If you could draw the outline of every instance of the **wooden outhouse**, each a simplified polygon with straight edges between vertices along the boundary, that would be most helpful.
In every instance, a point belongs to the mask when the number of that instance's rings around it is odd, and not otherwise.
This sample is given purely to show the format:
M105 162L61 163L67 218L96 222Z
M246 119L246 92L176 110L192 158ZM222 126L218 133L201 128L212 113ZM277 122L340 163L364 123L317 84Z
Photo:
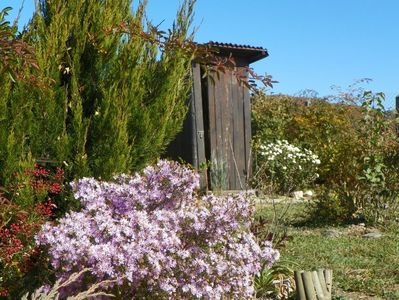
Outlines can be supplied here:
M247 178L251 168L251 118L249 89L238 83L236 75L231 71L227 71L218 75L204 77L203 68L197 63L193 61L192 66L193 83L191 96L188 102L189 110L182 130L168 148L167 157L187 162L200 171L202 188L229 190L241 190L246 188ZM233 56L237 68L246 68L252 63L268 56L267 50L263 48L226 43L209 42L207 45L217 49L218 55L225 57Z

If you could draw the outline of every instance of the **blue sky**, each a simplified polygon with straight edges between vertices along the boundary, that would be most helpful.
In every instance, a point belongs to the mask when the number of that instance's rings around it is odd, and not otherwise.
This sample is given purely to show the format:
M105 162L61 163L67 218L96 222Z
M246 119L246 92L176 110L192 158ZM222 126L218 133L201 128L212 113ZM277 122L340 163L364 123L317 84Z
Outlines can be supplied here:
M259 74L269 73L279 82L269 93L278 93L295 94L308 88L317 91L321 97L333 93L330 86L337 85L343 88L362 78L370 78L374 81L364 87L377 92L385 92L387 100L386 107L393 107L395 97L399 92L399 0L254 0L250 1L234 0L197 0L195 18L195 23L199 28L196 35L196 41L201 42L213 41L239 43L265 47L269 52L269 57L252 65ZM180 0L149 0L147 13L150 19L156 24L163 22L161 27L167 28L172 22ZM26 0L20 23L25 23L33 13L34 0ZM22 2L21 0L0 0L0 7L11 6L15 8L15 13Z

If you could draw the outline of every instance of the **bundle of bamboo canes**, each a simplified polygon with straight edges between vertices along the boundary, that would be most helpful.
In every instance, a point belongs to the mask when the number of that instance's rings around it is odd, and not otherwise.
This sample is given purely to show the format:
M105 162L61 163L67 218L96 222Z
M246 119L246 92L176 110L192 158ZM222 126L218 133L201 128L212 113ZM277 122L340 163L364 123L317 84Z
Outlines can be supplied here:
M331 300L332 296L332 270L326 269L320 269L316 271L295 271L294 274L296 286L297 300Z

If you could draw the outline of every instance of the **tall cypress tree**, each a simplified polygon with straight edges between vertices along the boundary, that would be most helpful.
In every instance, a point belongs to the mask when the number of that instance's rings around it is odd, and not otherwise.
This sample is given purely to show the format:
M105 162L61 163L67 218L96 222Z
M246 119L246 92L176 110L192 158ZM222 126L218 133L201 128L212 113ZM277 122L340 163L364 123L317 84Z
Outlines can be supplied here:
M157 158L171 140L181 128L186 111L185 103L190 85L188 78L192 57L182 45L191 37L189 30L195 0L185 0L178 12L174 25L165 36L161 36L158 30L146 21L146 1L133 5L131 0L41 0L37 3L36 12L24 35L35 48L39 70L26 70L43 80L46 88L36 87L32 88L21 82L15 83L11 94L0 105L7 108L3 114L11 125L0 137L7 146L2 151L12 156L14 160L24 160L28 152L36 159L49 159L65 163L68 167L70 177L89 176L108 178L115 173L137 170ZM3 165L16 166L5 161L7 154L0 161Z

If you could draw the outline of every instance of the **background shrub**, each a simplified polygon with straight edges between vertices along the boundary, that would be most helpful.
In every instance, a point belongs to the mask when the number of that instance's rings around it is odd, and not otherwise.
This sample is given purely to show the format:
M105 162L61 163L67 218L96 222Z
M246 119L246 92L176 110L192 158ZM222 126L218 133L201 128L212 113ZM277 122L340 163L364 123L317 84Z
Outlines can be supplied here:
M358 161L364 145L363 137L359 134L361 114L359 107L352 106L342 103L331 103L322 99L306 99L298 97L257 95L253 99L253 125L255 141L272 141L276 139L284 139L293 144L310 149L318 156L321 162L319 169L319 181L328 184L338 184L342 182L355 182L361 166Z
M363 92L360 96L344 93L329 99L294 97L280 95L272 96L258 94L253 97L253 118L254 140L255 145L285 138L290 143L311 149L320 159L319 171L320 176L317 182L320 186L321 193L317 205L317 216L325 215L330 220L342 221L351 219L355 215L360 216L370 222L374 223L379 222L391 215L391 219L398 202L398 162L397 158L398 144L396 129L396 117L394 113L386 111L383 105L384 97L382 93Z
M257 170L254 176L254 181L258 188L265 189L271 192L288 193L296 190L305 188L318 177L317 168L320 163L319 157L307 149L301 149L289 143L285 140L277 140L274 142L264 143L256 146L257 152L256 163Z

